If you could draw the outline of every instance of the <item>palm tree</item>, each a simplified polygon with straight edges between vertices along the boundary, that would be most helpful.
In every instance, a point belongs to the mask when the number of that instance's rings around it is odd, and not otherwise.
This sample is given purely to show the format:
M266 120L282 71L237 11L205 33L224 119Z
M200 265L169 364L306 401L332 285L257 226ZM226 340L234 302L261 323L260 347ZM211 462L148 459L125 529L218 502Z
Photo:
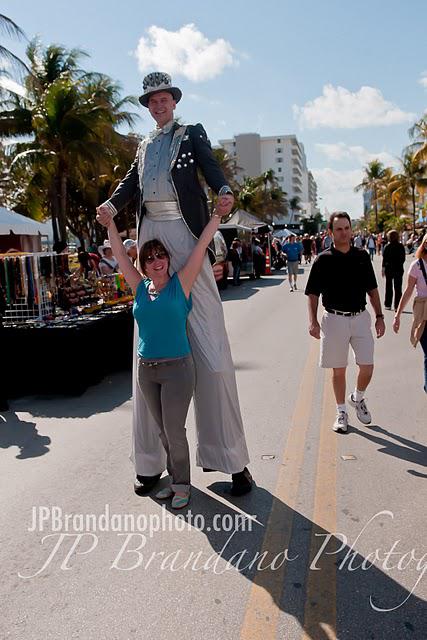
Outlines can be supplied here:
M387 172L382 162L378 160L372 160L364 169L364 177L361 183L354 188L355 192L363 191L363 192L372 194L372 201L374 205L376 231L378 231L378 197L380 188L382 187L387 176Z
M8 76L10 75L5 65L10 65L15 70L20 73L28 72L28 68L24 62L7 48L0 43L0 73L4 76ZM18 39L25 38L25 34L21 28L12 20L3 14L0 14L0 32L6 33L7 35Z
M55 237L66 241L66 231L69 208L69 189L74 190L95 176L112 173L119 160L119 137L114 128L123 123L133 124L135 115L125 110L126 104L136 104L136 98L130 97L120 98L120 87L104 75L87 73L79 68L78 61L84 53L76 49L69 51L56 45L43 49L39 43L33 41L28 48L32 74L26 78L27 97L12 94L8 107L13 101L15 109L0 112L0 136L16 136L32 131L34 139L16 154L11 165L11 171L19 172L26 168L30 211L46 204L51 215Z
M290 199L289 203L289 207L291 211L291 218L290 222L293 223L296 211L297 213L300 209L300 200L299 196L295 196Z
M395 195L395 199L399 194L403 195L409 191L412 204L413 230L415 233L416 227L416 189L423 190L427 189L427 168L425 164L421 162L419 154L413 152L409 149L407 149L401 161L401 172L395 175L390 183L390 190Z
M409 149L415 151L414 155L416 159L426 163L427 159L427 112L410 128L409 132L410 136L414 141L409 147Z
M392 192L390 189L390 184L393 179L393 170L389 167L385 167L382 180L378 183L377 194L377 200L380 210L390 213L393 211Z
M236 203L237 207L248 211L267 222L272 222L275 215L285 215L287 208L287 201L285 192L276 184L276 180L272 174L272 184L268 185L270 172L267 172L255 178L245 178L237 196Z

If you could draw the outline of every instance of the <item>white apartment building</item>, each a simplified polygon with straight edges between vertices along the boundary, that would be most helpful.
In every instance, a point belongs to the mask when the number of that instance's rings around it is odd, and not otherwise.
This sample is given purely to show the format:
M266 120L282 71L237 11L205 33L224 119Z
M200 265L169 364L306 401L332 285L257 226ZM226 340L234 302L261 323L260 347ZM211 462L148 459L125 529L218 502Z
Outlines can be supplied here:
M255 177L271 169L273 170L280 186L287 194L288 202L294 197L299 197L301 212L309 216L317 212L317 186L312 174L308 172L304 147L297 139L295 135L283 135L263 137L256 133L237 134L233 139L219 140L219 143L236 162L241 169L239 177L241 181L245 177Z

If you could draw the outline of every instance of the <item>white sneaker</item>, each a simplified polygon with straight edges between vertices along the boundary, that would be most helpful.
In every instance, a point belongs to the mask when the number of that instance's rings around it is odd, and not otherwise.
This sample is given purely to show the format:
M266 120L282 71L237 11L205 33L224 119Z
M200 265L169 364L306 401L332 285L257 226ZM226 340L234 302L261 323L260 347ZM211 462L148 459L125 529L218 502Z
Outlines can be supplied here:
M357 417L359 421L368 426L371 422L371 415L366 405L365 398L358 402L354 398L352 392L348 397L349 402L356 410Z
M332 428L335 432L346 433L348 428L348 416L346 412L344 411L339 411L337 414L335 421Z

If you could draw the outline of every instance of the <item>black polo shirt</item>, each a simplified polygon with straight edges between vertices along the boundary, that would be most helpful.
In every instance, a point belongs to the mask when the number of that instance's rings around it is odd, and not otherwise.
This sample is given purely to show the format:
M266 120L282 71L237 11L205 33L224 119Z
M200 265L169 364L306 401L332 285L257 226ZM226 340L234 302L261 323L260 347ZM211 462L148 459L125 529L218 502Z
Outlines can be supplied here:
M352 246L347 253L343 253L332 247L318 255L312 266L305 291L306 295L313 294L317 296L322 296L323 307L336 310L357 312L366 309L366 293L378 287L370 257L366 251Z

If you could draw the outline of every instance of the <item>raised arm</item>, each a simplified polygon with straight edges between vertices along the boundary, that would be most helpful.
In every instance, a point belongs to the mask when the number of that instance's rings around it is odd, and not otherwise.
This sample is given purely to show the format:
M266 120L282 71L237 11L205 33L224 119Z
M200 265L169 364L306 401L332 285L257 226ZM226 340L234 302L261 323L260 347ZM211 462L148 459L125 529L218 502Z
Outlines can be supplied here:
M224 210L217 205L217 207L209 222L205 227L197 243L183 268L178 273L182 288L187 298L189 297L193 284L201 270L207 249L221 221L222 216L227 215L228 212L221 212Z
M121 271L132 290L135 293L138 286L142 279L142 276L139 272L133 265L127 254L116 226L115 222L108 211L106 213L101 206L97 211L97 221L108 229L109 238L113 254L117 260Z
M139 186L138 169L139 147L138 149L135 158L131 166L126 175L117 187L109 199L98 207L99 211L101 208L108 209L113 216L115 215L131 201L135 194Z
M219 196L217 206L230 206L230 211L234 203L234 196L230 187L227 183L225 176L213 153L211 145L204 128L199 122L198 124L189 126L188 131L192 141L197 164L204 176L209 187Z
M189 126L188 131L193 145L196 161L202 172L210 188L218 195L223 195L222 189L229 188L224 174L213 153L212 148L204 128L199 122L198 124Z

